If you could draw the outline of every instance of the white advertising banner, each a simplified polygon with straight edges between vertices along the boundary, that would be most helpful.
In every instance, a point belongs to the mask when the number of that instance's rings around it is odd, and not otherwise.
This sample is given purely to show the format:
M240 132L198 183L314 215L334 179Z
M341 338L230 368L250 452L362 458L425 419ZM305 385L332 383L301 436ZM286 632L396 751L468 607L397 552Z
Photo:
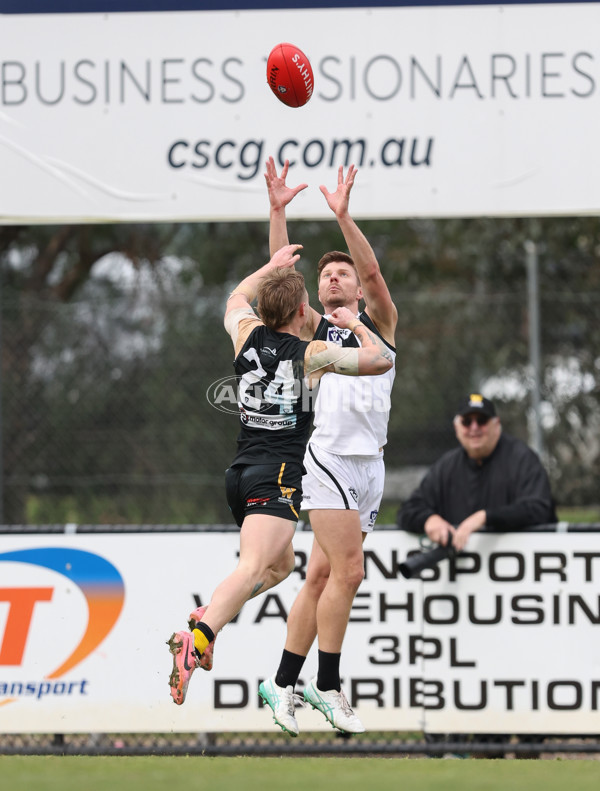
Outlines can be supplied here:
M600 111L600 2L547 4L174 12L0 15L0 221L4 223L134 221L267 220L268 204L263 176L266 157L291 161L289 184L310 184L290 205L289 218L332 218L318 185L335 188L338 166L353 163L360 169L351 203L356 218L483 216L580 215L600 211ZM290 40L307 54L314 72L314 94L305 107L292 109L277 101L266 83L266 59L273 45Z
M167 688L172 661L166 642L173 631L186 628L188 615L200 603L207 603L214 588L237 564L238 533L205 533L30 535L0 537L0 733L268 731L277 727L258 699L258 683L275 672L284 643L286 617L302 581L313 535L304 531L295 535L296 571L278 587L246 603L238 617L217 636L214 670L194 672L184 706L176 707ZM473 536L467 555L423 572L423 579L405 579L397 567L418 545L416 537L387 529L370 536L366 553L366 577L355 600L342 657L343 684L367 731L424 731L432 733L598 733L600 722L600 644L597 635L600 618L600 534L518 534ZM301 731L330 729L321 715L307 708L297 712ZM299 688L317 672L315 647L307 659Z

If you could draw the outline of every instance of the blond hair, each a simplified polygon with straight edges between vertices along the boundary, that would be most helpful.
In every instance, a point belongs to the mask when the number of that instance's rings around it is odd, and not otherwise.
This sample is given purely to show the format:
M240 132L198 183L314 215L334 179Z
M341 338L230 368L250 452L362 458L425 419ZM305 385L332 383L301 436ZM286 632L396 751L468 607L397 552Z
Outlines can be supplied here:
M289 323L305 298L305 283L303 275L294 269L287 268L274 270L260 281L257 291L258 303L257 307L260 317L266 326L274 330Z

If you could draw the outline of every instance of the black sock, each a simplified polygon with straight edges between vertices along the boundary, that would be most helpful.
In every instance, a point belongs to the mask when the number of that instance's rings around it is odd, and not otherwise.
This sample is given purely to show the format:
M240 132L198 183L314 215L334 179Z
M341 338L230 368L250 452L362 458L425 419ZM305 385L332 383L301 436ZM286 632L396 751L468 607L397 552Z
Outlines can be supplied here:
M306 657L288 651L284 649L282 653L281 661L275 677L275 682L278 686L283 687L292 686L294 689Z
M199 630L203 634L204 634L210 644L215 638L214 632L211 629L205 622L199 621L194 628Z
M318 663L317 686L319 690L324 691L332 690L341 691L341 684L339 670L341 653L330 653L318 650Z

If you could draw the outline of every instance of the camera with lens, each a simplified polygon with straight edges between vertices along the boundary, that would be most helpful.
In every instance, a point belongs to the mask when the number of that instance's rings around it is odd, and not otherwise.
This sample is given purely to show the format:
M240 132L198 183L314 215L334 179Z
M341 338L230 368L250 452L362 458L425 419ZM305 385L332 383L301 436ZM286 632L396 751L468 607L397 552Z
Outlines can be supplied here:
M399 565L399 569L402 575L407 579L418 575L423 569L432 568L444 559L453 557L457 555L455 547L439 545L432 549L415 553L408 556L404 562Z

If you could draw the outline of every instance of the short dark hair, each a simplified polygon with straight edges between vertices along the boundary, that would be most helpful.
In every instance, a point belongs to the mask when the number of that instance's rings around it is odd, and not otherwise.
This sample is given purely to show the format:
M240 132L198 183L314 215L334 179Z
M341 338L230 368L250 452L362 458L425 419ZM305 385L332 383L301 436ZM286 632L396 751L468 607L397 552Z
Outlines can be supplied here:
M318 262L318 280L320 280L322 271L327 264L334 262L341 262L346 263L355 268L357 279L360 284L360 279L354 262L351 256L345 253L338 251L331 251L324 254Z
M305 283L303 275L295 269L286 268L273 270L260 281L257 291L258 302L257 307L261 319L267 327L274 330L289 323L298 309L303 300L305 291Z

